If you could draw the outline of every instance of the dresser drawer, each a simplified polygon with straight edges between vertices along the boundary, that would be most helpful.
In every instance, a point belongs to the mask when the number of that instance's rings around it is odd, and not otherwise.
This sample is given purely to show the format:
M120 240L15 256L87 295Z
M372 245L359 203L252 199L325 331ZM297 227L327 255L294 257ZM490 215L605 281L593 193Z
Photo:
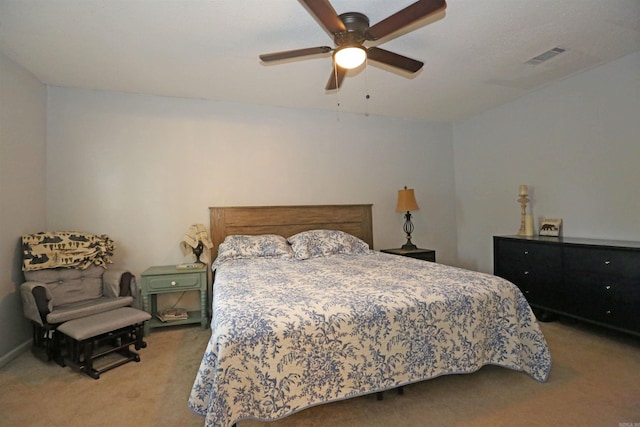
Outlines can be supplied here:
M599 273L587 270L571 270L566 273L565 284L568 294L571 295L571 306L574 314L585 318L619 327L636 330L640 327L640 317L637 313L640 306L640 280L612 274Z
M575 294L572 300L572 312L573 314L584 318L622 328L638 331L640 330L640 317L637 308L640 303L640 299L634 289L624 285L603 285L599 287L586 287L581 290L580 294Z
M561 268L562 250L559 246L555 246L507 240L501 240L498 244L498 251L501 263L505 265L516 265L520 267L529 267L541 270L551 268Z
M180 274L182 275L168 276L157 276L148 278L147 285L150 290L166 290L168 289L179 290L200 289L200 275L196 274Z
M530 304L559 309L564 305L565 298L562 286L562 252L559 246L550 245L504 239L496 239L495 248L494 273L514 283L519 287Z
M599 273L600 274L640 278L640 251L632 252L613 249L568 246L564 247L565 269L570 270Z

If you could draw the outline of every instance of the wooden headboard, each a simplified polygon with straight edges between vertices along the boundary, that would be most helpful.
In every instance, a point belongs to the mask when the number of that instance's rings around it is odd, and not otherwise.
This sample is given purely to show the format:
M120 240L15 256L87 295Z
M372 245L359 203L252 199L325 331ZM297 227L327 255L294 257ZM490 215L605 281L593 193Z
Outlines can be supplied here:
M373 249L372 204L364 205L322 205L288 206L227 207L210 207L210 231L213 248L211 252L211 260L216 258L219 244L229 235L243 235L276 234L288 237L300 232L313 229L330 229L343 231L362 239Z

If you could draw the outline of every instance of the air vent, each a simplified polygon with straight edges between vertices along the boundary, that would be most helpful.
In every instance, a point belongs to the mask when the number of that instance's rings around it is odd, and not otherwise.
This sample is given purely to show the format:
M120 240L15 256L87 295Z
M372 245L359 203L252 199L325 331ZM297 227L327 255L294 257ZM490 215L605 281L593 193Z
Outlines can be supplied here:
M556 47L549 50L525 62L525 63L530 64L536 65L546 61L566 51L566 49Z

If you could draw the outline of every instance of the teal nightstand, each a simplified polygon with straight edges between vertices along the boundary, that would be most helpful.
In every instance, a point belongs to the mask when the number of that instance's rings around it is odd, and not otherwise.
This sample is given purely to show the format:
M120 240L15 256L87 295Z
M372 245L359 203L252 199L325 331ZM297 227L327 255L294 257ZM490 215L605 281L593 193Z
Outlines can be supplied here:
M142 280L142 296L143 310L149 313L153 317L145 323L145 335L149 335L151 328L171 326L194 323L201 323L203 328L207 328L208 324L207 285L207 269L206 265L198 269L177 269L175 265L155 266L149 268L141 274ZM188 319L163 322L157 318L157 295L165 293L185 292L196 291L200 292L200 311L188 311Z

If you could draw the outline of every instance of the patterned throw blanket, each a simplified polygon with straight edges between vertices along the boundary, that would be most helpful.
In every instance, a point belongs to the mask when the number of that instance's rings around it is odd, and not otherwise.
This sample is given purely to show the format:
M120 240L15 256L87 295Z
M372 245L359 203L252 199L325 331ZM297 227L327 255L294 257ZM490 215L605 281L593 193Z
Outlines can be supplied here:
M115 248L114 243L107 235L95 235L72 231L62 231L58 232L44 232L33 234L26 234L22 236L23 256L23 271L29 271L62 267L79 269L83 270L92 265L97 265L106 268L106 265L112 262L110 258Z

